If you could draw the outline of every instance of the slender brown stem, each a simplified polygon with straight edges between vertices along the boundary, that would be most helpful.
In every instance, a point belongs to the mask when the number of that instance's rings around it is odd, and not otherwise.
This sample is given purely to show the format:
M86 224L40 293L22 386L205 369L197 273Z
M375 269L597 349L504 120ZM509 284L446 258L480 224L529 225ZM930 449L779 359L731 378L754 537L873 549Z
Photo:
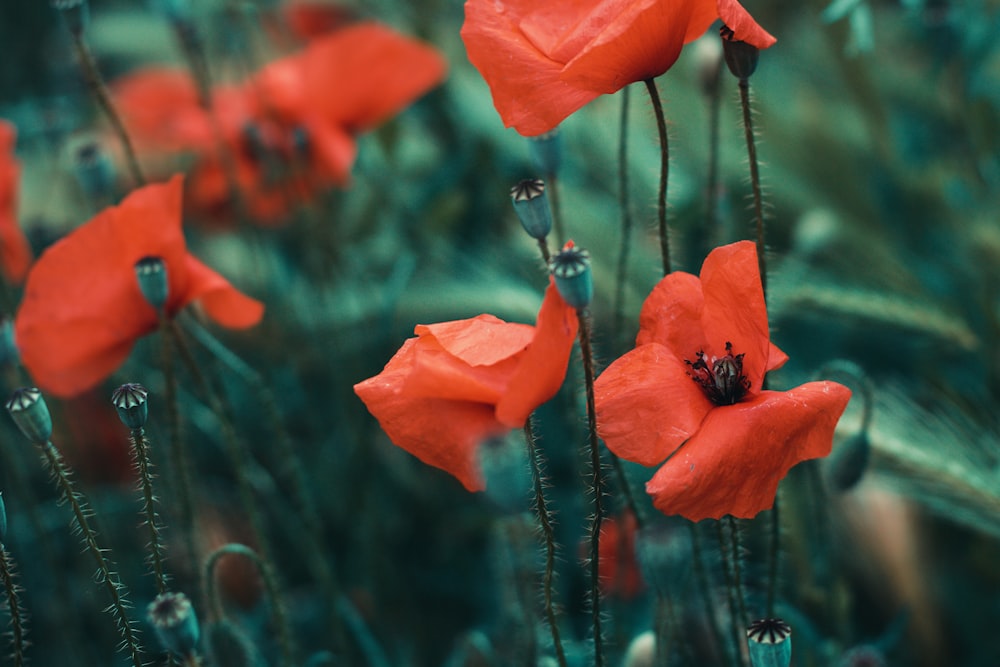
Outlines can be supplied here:
M661 252L664 275L671 273L670 245L669 230L667 220L667 193L669 174L669 141L664 113L660 97L654 79L648 79L644 81L650 97L657 123L661 152L661 167L657 208L658 214L658 226Z
M761 188L758 163L755 142L755 136L752 123L752 115L750 103L749 80L742 77L739 82L739 86L745 135L747 146L755 218L756 222L756 245L758 256L758 261L763 290L766 298L767 290L767 269L765 231Z
M532 474L535 499L535 508L545 541L546 549L545 572L543 582L543 597L546 617L549 624L559 666L568 667L561 639L553 599L554 568L556 551L555 531L544 493L544 462L542 453L537 448L532 426L532 419L530 415L524 426L525 437Z
M140 166L133 146L123 123L112 102L106 86L101 77L93 57L81 34L71 31L74 48L86 82L93 96L109 121L121 144L131 175L137 186L144 186L147 182Z
M744 665L742 649L743 639L743 624L739 619L738 605L729 547L723 528L723 522L720 520L715 522L721 563L725 579L729 610L731 635L737 665Z
M612 339L617 346L621 341L625 317L625 289L630 246L630 241L633 225L633 218L629 200L628 155L628 122L630 91L628 86L622 89L622 101L620 119L618 162L619 180L619 205L621 216L621 232L620 245L616 276L613 312Z
M599 566L599 553L600 531L604 513L603 506L604 483L596 421L594 382L595 376L593 356L591 345L591 327L589 313L584 309L577 310L579 322L579 338L584 369L587 407L591 473L591 488L594 506L590 530L590 554L591 604L595 667L601 667L604 663L600 607Z
M540 251L541 255L546 266L547 266L551 257L546 238L538 239L538 244Z
M133 448L136 465L138 469L140 486L143 496L143 509L145 516L145 521L149 534L149 546L151 563L159 595L167 592L166 579L163 564L163 555L164 547L155 506L155 498L152 487L151 464L148 451L149 445L144 429L139 428L131 431L130 436L130 442Z
M24 663L25 634L26 630L23 619L24 611L21 606L18 594L19 588L14 580L14 571L11 558L4 545L0 542L0 574L7 597L7 609L10 616L11 634L11 639L13 646L12 656L15 667L22 667Z
M719 165L721 90L723 59L719 57L711 84L708 90L709 118L709 143L708 166L706 193L706 220L710 230L710 237L712 246L723 243L728 240L723 232L718 213L719 187Z

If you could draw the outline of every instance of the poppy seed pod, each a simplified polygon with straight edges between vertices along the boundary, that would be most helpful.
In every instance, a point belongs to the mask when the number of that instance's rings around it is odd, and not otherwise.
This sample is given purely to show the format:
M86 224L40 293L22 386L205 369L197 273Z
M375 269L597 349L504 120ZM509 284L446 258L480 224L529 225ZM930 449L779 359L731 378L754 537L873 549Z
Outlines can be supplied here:
M182 593L168 593L159 594L147 607L147 618L153 627L158 639L165 650L179 657L184 657L192 655L197 645L200 635L198 620L190 600Z
M51 6L60 12L68 28L73 35L78 36L82 35L89 22L89 5L87 0L51 0Z
M538 240L544 240L550 232L552 227L552 219L551 212L543 181L538 179L524 179L510 189L513 205L523 228L530 236Z
M557 128L536 136L529 137L529 143L533 162L541 173L548 175L557 174L561 166L563 153L561 134Z
M120 419L131 431L139 430L145 425L148 415L147 391L142 385L135 383L127 383L120 386L112 393L111 400L117 411Z
M146 256L139 260L134 267L140 290L147 302L158 310L166 304L169 294L169 285L166 265L162 258L154 256Z
M723 46L723 54L726 64L733 75L741 80L746 80L753 74L757 67L759 56L759 49L751 44L735 39L733 30L724 25L720 30Z
M752 667L788 667L791 660L791 627L781 619L770 618L757 620L750 624L746 632Z
M9 414L25 436L34 443L45 443L50 439L52 432L52 422L50 414L44 399L38 388L22 388L15 390L6 405Z
M586 250L575 247L572 241L569 241L560 252L553 256L550 262L550 270L560 295L567 304L579 310L587 307L591 302L593 295L593 282L589 254Z

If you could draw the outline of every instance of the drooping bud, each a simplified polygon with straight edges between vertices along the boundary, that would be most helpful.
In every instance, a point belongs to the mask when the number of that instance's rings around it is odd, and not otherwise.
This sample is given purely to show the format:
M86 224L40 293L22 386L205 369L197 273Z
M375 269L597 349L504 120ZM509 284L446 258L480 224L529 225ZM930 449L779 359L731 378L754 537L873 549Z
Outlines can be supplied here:
M545 190L544 181L537 179L524 179L511 188L512 203L524 230L532 237L538 240L544 240L550 232L552 227L552 221L551 210Z
M746 631L752 667L789 667L791 660L791 627L781 619L770 618L754 621Z
M127 383L120 386L112 393L111 400L117 411L119 418L129 429L134 431L143 428L148 416L147 390L141 385L136 383Z
M562 161L562 140L560 130L556 128L546 133L528 138L533 162L541 173L548 176L558 174Z
M52 432L52 422L50 414L44 399L39 389L23 387L15 390L6 405L9 414L21 431L32 443L44 444L50 440Z
M135 271L140 289L147 302L158 310L166 304L169 294L169 285L166 265L162 258L155 256L147 256L140 259L135 265Z
M550 261L550 272L554 278L556 287L564 301L569 305L579 310L587 307L591 302L593 295L593 284L589 254L586 250L576 247L572 241L568 241L561 251L552 257Z
M759 56L759 49L749 43L735 39L733 30L724 25L720 29L723 46L723 55L729 69L734 76L741 80L746 80L753 74L757 67Z
M81 36L89 23L89 5L87 0L51 0L51 6L60 12L71 34L77 37Z
M193 655L200 636L198 620L190 600L182 593L167 592L157 596L147 607L147 617L158 639L165 650L181 658Z
M839 493L848 491L858 483L867 469L871 447L867 430L862 430L837 446L826 460L824 467L824 475L831 490Z

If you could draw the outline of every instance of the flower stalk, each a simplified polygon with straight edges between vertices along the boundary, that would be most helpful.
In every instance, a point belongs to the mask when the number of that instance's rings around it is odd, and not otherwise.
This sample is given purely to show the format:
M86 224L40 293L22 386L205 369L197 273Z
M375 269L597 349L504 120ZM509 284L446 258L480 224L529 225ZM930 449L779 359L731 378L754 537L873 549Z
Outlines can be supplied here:
M672 269L671 261L670 240L667 218L667 194L669 175L669 139L663 107L657 87L653 79L645 79L645 84L652 104L657 125L661 150L661 165L657 206L658 227L662 262L664 275L671 273Z

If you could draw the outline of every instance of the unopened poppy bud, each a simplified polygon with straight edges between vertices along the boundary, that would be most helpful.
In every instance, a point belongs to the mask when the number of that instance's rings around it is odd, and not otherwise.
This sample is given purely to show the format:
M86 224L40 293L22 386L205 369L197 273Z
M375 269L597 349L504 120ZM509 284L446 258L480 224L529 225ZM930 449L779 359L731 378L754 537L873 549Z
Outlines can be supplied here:
M7 516L4 502L2 492L0 492L0 545L5 542L7 530Z
M560 252L553 256L550 261L550 271L554 278L556 287L560 295L567 304L579 310L587 307L591 302L593 295L593 284L589 254L586 250L575 247L572 241L568 241Z
M148 414L147 390L141 385L136 383L127 383L120 386L112 393L111 400L117 411L119 418L129 429L134 431L143 428L147 420Z
M869 438L866 430L862 430L837 446L825 462L825 474L829 487L835 492L846 492L855 486L860 480L867 468L871 446Z
M543 181L538 179L524 179L511 188L511 195L514 208L525 231L532 237L538 240L544 240L552 229L552 219L551 212Z
M697 79L700 85L702 93L707 96L713 95L718 88L721 71L721 62L723 57L721 41L706 36L695 43L694 59L696 64Z
M9 414L24 435L33 443L47 443L52 435L52 422L50 414L44 399L39 389L35 388L20 388L15 390L6 405Z
M789 667L791 659L791 627L781 619L770 618L754 621L746 631L752 667Z
M82 35L89 22L89 6L87 0L51 0L51 6L60 12L68 28L73 35L78 36Z
M561 134L557 128L546 133L528 138L533 162L542 174L549 175L557 174L561 166L562 160L562 141Z
M88 142L76 149L74 156L74 175L78 184L83 192L90 198L100 200L108 200L112 199L116 174L114 165L107 153L100 145L94 142Z
M734 39L734 32L725 25L720 30L723 46L723 55L729 69L734 76L741 80L748 79L756 69L759 57L759 49L749 43Z
M200 635L199 624L191 602L183 593L168 593L159 594L147 607L147 617L158 639L165 650L181 658L194 654Z
M167 301L169 293L169 286L166 265L162 258L154 256L146 256L139 260L134 267L140 290L148 303L157 309L162 308Z

